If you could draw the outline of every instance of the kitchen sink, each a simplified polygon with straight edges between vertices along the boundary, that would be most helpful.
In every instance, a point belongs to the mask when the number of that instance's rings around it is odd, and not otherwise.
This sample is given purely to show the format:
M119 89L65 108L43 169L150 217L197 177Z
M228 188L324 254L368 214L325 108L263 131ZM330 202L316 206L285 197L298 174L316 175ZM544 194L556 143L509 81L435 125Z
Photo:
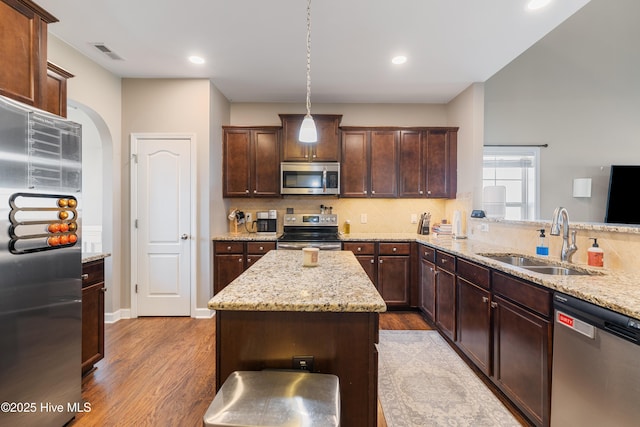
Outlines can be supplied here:
M479 253L479 255L504 263L538 273L552 275L589 275L600 274L579 268L568 267L557 262L545 260L517 254L503 254Z

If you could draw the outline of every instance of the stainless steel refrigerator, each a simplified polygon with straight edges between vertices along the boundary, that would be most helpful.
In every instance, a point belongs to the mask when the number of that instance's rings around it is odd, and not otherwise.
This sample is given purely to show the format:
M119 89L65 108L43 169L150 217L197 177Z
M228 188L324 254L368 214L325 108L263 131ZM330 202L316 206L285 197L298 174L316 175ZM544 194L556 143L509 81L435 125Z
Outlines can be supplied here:
M62 426L74 417L75 413L84 408L81 399L81 251L80 232L81 186L81 126L75 123L0 96L0 426Z

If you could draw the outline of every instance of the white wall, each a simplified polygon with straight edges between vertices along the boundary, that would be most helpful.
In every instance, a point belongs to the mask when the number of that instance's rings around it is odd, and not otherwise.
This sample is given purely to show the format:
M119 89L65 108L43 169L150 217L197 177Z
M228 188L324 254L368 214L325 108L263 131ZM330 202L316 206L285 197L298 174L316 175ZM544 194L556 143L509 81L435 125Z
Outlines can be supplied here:
M487 81L485 85L485 142L489 144L550 144L541 150L541 218L550 219L555 206L567 206L571 220L603 222L606 203L610 164L640 164L640 44L640 26L636 23L640 14L640 3L636 0L592 0L591 2ZM588 199L572 198L572 179L590 176L593 180L592 197Z
M123 308L121 297L121 287L124 279L122 265L122 248L129 244L121 239L122 226L121 159L122 148L121 133L121 82L119 78L105 70L53 35L48 34L48 59L76 76L68 81L68 93L69 105L83 110L95 123L103 145L103 165L105 176L103 183L103 193L109 196L103 206L103 221L105 226L103 236L103 250L113 255L105 260L105 283L107 290L105 297L105 310L110 314Z
M209 186L210 132L210 81L206 79L122 79L122 102L123 108L122 139L128 141L131 133L192 133L196 134L197 154L197 197L194 207L197 211L197 239L198 253L197 266L196 303L198 308L205 308L210 295L209 291L211 282L210 270L211 250L209 223L210 210L209 198L210 190ZM130 147L128 143L123 158L122 189L125 196L123 200L123 212L130 212ZM130 217L126 214L123 220L123 236L125 241L130 241ZM128 285L123 287L123 305L130 307L130 294ZM129 246L123 249L123 259L128 260L131 255ZM125 274L130 274L130 262L125 262Z

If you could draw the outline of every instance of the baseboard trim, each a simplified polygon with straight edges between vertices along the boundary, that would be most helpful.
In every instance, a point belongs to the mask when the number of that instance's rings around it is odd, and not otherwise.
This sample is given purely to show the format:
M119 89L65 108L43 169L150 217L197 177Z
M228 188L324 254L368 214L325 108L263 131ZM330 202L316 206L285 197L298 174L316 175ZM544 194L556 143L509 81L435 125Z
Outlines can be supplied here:
M108 324L115 323L122 319L127 319L131 318L131 313L130 309L120 309L115 312L111 313L105 313L105 323L110 323Z
M195 308L194 318L199 319L209 319L213 317L215 313L215 310L211 310L206 308Z

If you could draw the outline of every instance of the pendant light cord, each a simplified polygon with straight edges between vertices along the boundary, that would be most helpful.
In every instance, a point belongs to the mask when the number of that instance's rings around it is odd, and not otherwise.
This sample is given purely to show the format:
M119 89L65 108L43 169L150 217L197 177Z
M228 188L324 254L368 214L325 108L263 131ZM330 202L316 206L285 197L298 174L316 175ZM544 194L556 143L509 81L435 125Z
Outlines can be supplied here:
M307 116L310 116L311 106L310 98L311 84L311 19L311 0L308 0L307 5L307 25L306 48L307 55L306 78L306 102Z

